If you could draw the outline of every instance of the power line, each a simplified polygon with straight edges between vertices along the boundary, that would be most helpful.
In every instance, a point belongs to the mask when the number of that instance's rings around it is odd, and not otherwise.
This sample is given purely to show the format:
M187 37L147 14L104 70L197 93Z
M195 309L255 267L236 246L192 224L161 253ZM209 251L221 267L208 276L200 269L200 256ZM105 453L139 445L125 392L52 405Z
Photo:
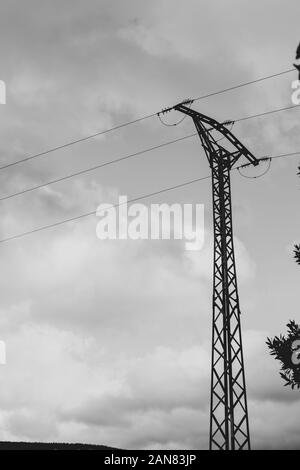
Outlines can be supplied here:
M140 151L133 153L127 155L110 161L105 162L101 164L78 171L56 179L51 180L46 182L23 190L4 196L0 197L0 202L6 200L43 188L56 183L70 179L77 176L82 175L101 168L107 166L118 163L125 160L130 159L135 157L152 151L161 148L165 147L174 143L188 139L192 137L197 136L197 133L193 133L188 135L162 143L152 147L144 149ZM296 106L291 106L287 107L281 108L257 114L248 116L238 119L231 121L231 125L232 124L254 118L297 108Z
M249 163L244 164L237 167L233 168L233 170L238 170L239 174L243 177L249 179L257 179L264 176L264 175L268 173L271 167L272 160L275 159L293 156L300 155L300 151L296 152L293 152L281 154L273 156L265 156L258 159L259 162L268 161L268 165L264 172L262 174L254 176L251 176L243 174L240 170L247 167L251 166L251 164Z
M250 81L239 84L222 90L204 95L198 97L193 99L193 101L201 100L202 99L217 95L226 92L230 91L256 83L272 78L274 78L278 76L293 72L295 71L295 68L291 69L289 69L285 71L270 75L263 77Z
M20 160L0 166L0 170L8 168L30 160L47 155L47 154L52 153L56 151L88 140L122 128L141 121L147 119L156 115L156 112L125 123L112 127L103 131L98 132L69 142L36 154L31 155Z
M248 179L257 179L262 177L266 175L269 171L271 167L272 158L268 158L268 159L263 158L262 160L264 160L268 161L268 163L267 167L261 174L252 176L243 174L241 171L241 168L239 167L236 168L241 176Z
M49 181L29 188L23 190L9 195L0 197L0 201L2 201L42 188L50 185L56 183L90 172L103 167L118 163L125 160L150 152L156 149L162 148L171 144L179 142L192 137L196 135L196 133L192 133L194 134L187 135L149 148L133 153L127 155L114 160L108 161L98 165L84 169L74 173L55 179Z
M19 238L57 226L73 221L88 217L96 214L94 209L94 211L89 212L73 217L54 223L42 226L35 229L12 236L4 239L0 239L0 243L2 243L15 239ZM212 178L209 176L204 176L206 177L199 178L182 183L150 193L126 201L126 203L132 203L153 196L182 187L186 186L199 181ZM112 208L118 208L125 203L121 203L112 205Z
M153 113L141 117L131 121L126 122L84 137L70 141L66 143L49 149L29 156L13 162L0 166L0 170L12 167L17 165L49 154L54 152L74 145L108 133L131 125L142 121L157 115L157 113ZM231 91L235 89L243 87L272 78L295 71L295 69L289 69L284 71L239 84L228 88L223 89L204 95L197 97L192 101L196 101Z
M279 108L275 110L272 110L261 113L254 115L248 116L235 120L235 122L241 122L250 119L263 116L268 115L275 113L293 109L295 109L299 106L291 105L293 106L282 107L284 108Z
M1 239L0 240L0 244L16 239L22 238L28 235L36 233L42 231L65 224L70 222L89 217L96 214L95 210L85 213L53 223L49 224L15 235ZM153 192L145 194L141 196L136 197L126 201L126 203L132 203L147 198L167 192L173 190L187 186L203 180L211 179L211 174L203 177L194 179ZM282 158L284 157L300 155L300 151L296 152L287 153L269 157L261 157L258 161L264 161L268 159ZM125 203L120 203L110 206L113 208L119 207ZM246 165L241 165L232 169L238 170Z
M280 154L273 156L268 156L268 155L258 158L258 160L259 162L271 160L281 158L293 156L300 155L300 150L298 151ZM248 167L249 166L253 166L249 163L244 164L237 166L239 167L234 167L233 170L235 170Z
M281 154L271 157L270 158L274 159L286 157L299 155L300 152L293 152L289 153ZM267 156L266 158L268 158Z

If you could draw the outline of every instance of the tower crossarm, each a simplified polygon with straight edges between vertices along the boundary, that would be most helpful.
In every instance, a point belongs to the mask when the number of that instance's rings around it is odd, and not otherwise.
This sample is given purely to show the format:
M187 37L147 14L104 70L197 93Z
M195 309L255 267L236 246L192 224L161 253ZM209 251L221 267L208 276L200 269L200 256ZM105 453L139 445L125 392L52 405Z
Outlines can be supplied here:
M219 132L233 145L236 150L235 155L239 157L234 159L236 161L242 156L246 157L249 162L255 166L259 164L259 162L256 158L232 133L225 125L219 122L214 119L196 111L180 103L172 108L187 115L191 116L194 122L199 134L200 138L201 138L200 132L203 133L203 131L208 132L205 129L204 124L208 125ZM200 123L203 126L199 126Z

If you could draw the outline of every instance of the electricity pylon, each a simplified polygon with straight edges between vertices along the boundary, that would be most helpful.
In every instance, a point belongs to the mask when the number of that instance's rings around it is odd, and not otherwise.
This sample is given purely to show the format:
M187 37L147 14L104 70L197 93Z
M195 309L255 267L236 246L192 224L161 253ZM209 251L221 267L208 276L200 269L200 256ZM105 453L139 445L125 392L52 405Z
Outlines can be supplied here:
M173 109L192 117L210 166L212 174L214 237L214 264L213 297L212 346L210 415L210 449L250 449L250 439L244 366L241 331L240 312L233 242L230 172L233 166L242 156L246 157L251 164L257 165L258 161L234 135L222 124L213 119L190 108L191 100L176 105ZM212 135L212 131L217 131L230 143L231 151L224 149Z

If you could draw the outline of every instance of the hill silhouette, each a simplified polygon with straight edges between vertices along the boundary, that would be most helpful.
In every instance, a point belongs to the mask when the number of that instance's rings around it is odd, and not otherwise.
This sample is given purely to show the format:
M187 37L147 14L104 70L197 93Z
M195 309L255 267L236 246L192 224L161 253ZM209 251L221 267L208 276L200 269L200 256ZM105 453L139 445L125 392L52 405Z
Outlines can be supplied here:
M61 443L25 442L15 442L5 441L0 443L0 451L3 450L117 450L117 449L105 446L99 445L90 444L72 443Z

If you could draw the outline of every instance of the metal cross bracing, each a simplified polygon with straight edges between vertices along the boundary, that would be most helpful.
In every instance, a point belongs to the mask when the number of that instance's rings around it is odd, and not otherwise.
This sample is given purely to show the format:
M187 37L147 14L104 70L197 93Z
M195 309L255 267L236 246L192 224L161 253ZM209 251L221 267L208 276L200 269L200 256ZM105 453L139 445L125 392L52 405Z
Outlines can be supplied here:
M251 164L257 165L258 161L232 133L226 126L209 117L191 109L186 102L176 105L174 109L192 117L208 160L212 174L213 215L214 225L214 267L213 290L212 345L211 384L210 407L210 428L209 445L210 449L250 449L250 440L245 379L239 302L233 240L230 172L234 164L244 155ZM231 144L232 152L226 149L217 142L222 139L226 139ZM213 135L213 131L217 131L224 136L220 139L216 140Z

